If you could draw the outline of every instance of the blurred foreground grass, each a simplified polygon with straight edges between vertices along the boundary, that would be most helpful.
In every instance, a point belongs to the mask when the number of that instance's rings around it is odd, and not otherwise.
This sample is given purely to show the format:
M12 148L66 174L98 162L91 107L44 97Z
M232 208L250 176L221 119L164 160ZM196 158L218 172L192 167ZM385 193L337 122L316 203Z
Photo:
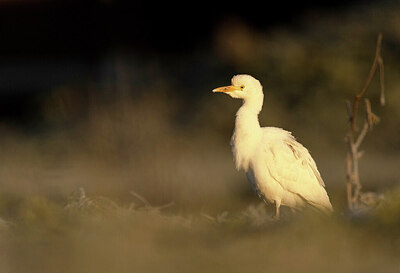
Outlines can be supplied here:
M2 204L2 209L11 207L17 211L7 222L2 222L0 230L0 272L149 272L399 272L400 256L400 220L399 191L392 196L392 201L385 203L376 214L362 217L347 218L337 212L332 218L326 218L308 211L297 215L285 214L280 222L273 222L264 204L252 205L243 210L224 212L214 216L199 214L178 214L169 212L167 208L152 207L142 198L133 197L133 201L125 206L103 197L88 197L81 188L64 203L51 201L43 197L32 197L7 204Z

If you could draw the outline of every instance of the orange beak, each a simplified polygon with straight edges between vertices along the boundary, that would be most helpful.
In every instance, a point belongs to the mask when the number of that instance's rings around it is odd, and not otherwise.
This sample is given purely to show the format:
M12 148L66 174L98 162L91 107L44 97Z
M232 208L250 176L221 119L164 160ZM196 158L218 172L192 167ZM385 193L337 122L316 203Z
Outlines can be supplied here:
M215 92L222 92L227 93L225 92L230 92L238 90L242 90L241 89L239 86L235 86L231 85L229 86L225 86L213 89L212 91Z

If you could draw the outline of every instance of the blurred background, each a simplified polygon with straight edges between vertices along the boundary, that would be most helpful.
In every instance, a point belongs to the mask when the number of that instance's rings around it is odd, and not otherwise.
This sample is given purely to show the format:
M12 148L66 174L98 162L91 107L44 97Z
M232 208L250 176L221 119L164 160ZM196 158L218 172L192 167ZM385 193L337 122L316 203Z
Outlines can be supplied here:
M217 213L223 211L239 211L258 201L244 175L235 171L229 144L234 124L234 116L241 102L224 95L211 93L212 88L229 84L232 76L239 73L251 74L262 82L265 95L264 106L260 116L261 125L280 127L293 132L299 141L310 150L324 179L334 207L339 211L345 209L345 169L347 118L345 100L353 98L363 86L373 61L378 33L383 33L382 55L385 65L386 107L379 106L379 81L376 75L365 95L372 101L372 109L381 119L380 124L368 134L361 148L366 152L360 163L361 182L366 190L389 192L399 187L400 141L400 22L398 1L299 1L295 3L275 2L273 6L255 1L229 1L169 2L101 0L97 1L1 0L0 8L0 216L7 219L18 213L19 201L37 196L61 205L72 192L81 187L92 196L102 195L123 204L132 201L131 190L144 197L154 206L173 202L172 213ZM361 106L359 116L360 128L363 121L364 110ZM21 273L25 267L16 267Z
M266 103L259 119L262 125L281 127L290 131L311 151L330 190L344 193L346 147L344 141L347 128L345 102L361 90L373 61L377 35L382 31L387 105L384 109L378 105L379 91L378 76L374 79L366 95L371 99L373 109L383 121L366 139L363 147L367 152L361 163L361 178L366 187L382 190L392 187L400 180L398 171L400 142L399 50L400 34L397 1L309 1L288 5L283 2L274 7L261 7L255 2L240 2L156 3L144 1L33 1L2 1L0 13L1 22L0 67L0 135L1 159L0 170L1 192L21 195L44 194L58 198L66 195L78 187L84 187L87 191L122 198L132 189L155 203L176 202L179 208L232 206L238 198L254 197L244 175L234 171L229 143L234 124L234 115L241 102L210 92L213 88L228 84L232 76L238 73L251 74L263 83Z

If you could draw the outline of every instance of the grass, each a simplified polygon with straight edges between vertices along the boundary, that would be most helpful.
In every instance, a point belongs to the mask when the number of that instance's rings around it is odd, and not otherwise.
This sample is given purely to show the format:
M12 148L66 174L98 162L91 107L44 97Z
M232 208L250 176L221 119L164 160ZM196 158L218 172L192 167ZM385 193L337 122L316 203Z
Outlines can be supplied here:
M0 261L2 272L217 272L322 272L397 272L400 265L399 257L400 251L399 230L400 216L397 198L375 215L351 218L336 213L332 218L322 217L306 211L299 215L284 214L282 221L273 221L264 204L252 205L242 211L223 212L213 216L202 213L186 215L168 212L168 208L154 208L144 198L131 197L136 201L124 206L104 197L87 197L81 188L68 199L67 203L54 202L41 197L34 197L18 201L15 215L2 224L0 235L1 240Z

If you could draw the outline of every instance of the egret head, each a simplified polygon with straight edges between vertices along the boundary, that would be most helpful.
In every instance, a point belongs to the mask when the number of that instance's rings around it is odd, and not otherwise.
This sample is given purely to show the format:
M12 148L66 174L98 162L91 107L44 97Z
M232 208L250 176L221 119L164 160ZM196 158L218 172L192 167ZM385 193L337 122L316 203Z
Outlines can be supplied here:
M249 75L241 74L242 75L237 75L233 77L231 81L233 85L220 87L213 90L213 92L221 92L225 93L229 95L233 98L237 98L245 100L245 101L254 98L262 100L263 96L262 87L259 81L253 77Z

